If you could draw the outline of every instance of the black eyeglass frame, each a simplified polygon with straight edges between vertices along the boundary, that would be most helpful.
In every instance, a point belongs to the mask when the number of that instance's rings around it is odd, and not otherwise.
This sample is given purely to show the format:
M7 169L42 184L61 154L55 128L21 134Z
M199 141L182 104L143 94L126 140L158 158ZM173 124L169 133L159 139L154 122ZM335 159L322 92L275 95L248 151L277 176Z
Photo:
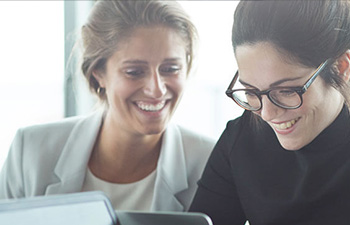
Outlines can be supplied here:
M326 61L321 64L320 65L312 74L310 77L303 86L293 87L274 87L264 91L260 91L257 89L232 89L238 78L238 69L237 71L225 93L230 98L238 105L243 108L250 111L257 111L261 110L262 106L262 95L267 95L267 96L272 103L279 107L286 109L295 109L299 108L303 104L303 100L302 95L305 93L316 78L329 62L329 58ZM282 105L277 102L272 98L270 96L270 92L274 90L278 90L279 89L289 89L296 92L299 96L300 100L300 104L296 106L290 107ZM258 98L260 102L260 107L256 109L253 109L247 108L242 105L233 97L233 93L237 91L246 91L253 92Z

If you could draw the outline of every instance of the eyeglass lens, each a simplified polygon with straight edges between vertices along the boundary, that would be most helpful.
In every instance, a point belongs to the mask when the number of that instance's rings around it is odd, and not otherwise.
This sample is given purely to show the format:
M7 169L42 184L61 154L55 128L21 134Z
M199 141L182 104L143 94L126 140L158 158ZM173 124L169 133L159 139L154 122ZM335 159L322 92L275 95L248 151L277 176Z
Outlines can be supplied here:
M268 96L271 101L278 106L288 108L298 107L301 103L301 99L298 93L291 89L286 89L278 89L272 90L268 92ZM244 108L252 110L257 110L261 108L261 100L256 92L247 90L237 90L232 93L232 96L237 103Z

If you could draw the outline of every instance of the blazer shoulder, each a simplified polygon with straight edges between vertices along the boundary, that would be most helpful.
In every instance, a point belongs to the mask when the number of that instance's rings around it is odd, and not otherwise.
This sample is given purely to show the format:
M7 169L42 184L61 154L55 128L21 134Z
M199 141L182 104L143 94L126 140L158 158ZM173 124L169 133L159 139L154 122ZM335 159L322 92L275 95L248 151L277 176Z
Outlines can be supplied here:
M64 119L52 122L45 123L32 125L25 127L23 127L19 129L22 133L29 134L46 134L52 132L57 132L58 130L67 131L71 130L75 125L77 123L85 117L82 116L74 116L76 117L72 117L64 118Z
M214 146L216 141L215 139L200 133L178 125L176 125L180 131L183 142L186 150L187 148L185 147L189 147L192 149L197 149L200 151L211 151Z
M91 121L92 117L96 116L96 112L88 115L84 115L69 117L65 118L57 121L39 124L29 126L20 128L19 131L26 137L35 138L44 138L48 137L52 138L55 137L58 139L62 138L66 136L68 137L70 133L74 128L76 125L85 121Z
M182 146L183 163L177 162L173 165L177 165L172 170L177 171L169 174L175 174L177 186L180 182L182 177L185 181L183 183L186 188L176 194L176 196L183 206L185 211L187 211L195 193L197 189L197 182L200 178L205 166L212 151L214 147L216 141L214 139L197 132L191 130L178 125L175 125L176 134L178 134L178 138L175 138L176 141L180 141L179 145ZM179 171L185 171L182 176ZM174 180L174 175L169 179Z
M58 121L41 124L20 128L17 132L14 142L19 141L25 150L26 148L26 152L49 152L57 154L62 150L66 143L68 139L73 138L78 138L79 135L83 135L84 132L89 132L88 130L92 127L90 124L97 128L101 119L101 114L96 112L89 115L79 116L72 117L63 119Z
M200 173L203 169L216 143L215 139L209 137L200 133L191 130L177 125L177 127L181 136L182 143L186 161L188 171L196 170Z

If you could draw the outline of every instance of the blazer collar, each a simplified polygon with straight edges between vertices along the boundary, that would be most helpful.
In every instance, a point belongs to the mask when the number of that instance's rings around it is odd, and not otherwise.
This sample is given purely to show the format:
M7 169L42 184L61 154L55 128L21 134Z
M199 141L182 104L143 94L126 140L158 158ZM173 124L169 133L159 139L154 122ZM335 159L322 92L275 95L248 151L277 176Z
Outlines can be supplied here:
M102 121L103 111L97 111L90 115L79 120L78 121L71 132L64 148L59 158L54 171L59 180L58 182L48 186L46 190L46 194L54 194L76 192L81 190L85 176L87 165L95 142L99 132Z
M46 194L59 194L76 192L80 192L84 181L88 162L102 122L103 115L103 111L99 111L91 115L78 121L74 127L68 139L56 166L54 171L59 181L52 184L47 187ZM186 163L182 137L179 129L176 125L169 124L163 136L161 151L157 167L157 176L155 184L154 195L153 201L151 207L151 211L167 210L174 211L184 211L184 206L175 195L188 188Z
M185 161L185 157L182 138L181 133L178 127L174 125L169 124L163 136L162 143L161 151L158 163L157 170L157 177L155 185L154 196L153 202L150 210L170 210L183 211L184 207L176 198L176 194L188 188L189 185L187 181L187 170Z

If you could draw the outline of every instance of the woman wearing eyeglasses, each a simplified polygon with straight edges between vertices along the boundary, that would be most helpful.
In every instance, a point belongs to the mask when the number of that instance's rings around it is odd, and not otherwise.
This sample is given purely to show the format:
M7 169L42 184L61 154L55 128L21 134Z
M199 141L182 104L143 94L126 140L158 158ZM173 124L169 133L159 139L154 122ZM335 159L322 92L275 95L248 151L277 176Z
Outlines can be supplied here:
M213 220L215 225L234 225L245 224L246 220L252 225L315 225L350 224L350 118L349 114L350 38L350 1L304 1L241 1L235 11L232 38L233 47L237 62L238 70L225 93L245 110L242 116L228 123L208 162L190 210L207 213Z

